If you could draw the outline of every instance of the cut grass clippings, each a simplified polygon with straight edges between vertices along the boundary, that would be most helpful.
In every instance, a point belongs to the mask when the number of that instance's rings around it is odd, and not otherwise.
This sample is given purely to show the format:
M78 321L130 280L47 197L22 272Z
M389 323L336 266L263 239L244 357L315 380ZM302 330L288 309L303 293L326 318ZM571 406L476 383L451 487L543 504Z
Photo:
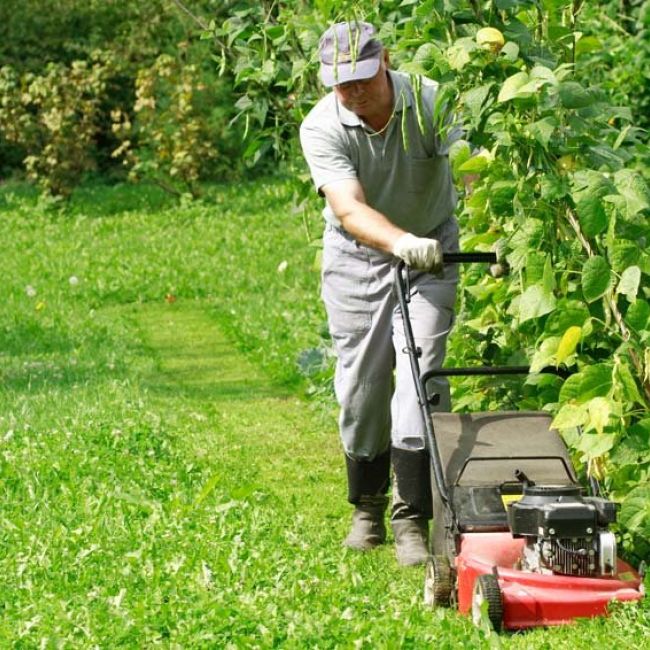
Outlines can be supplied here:
M178 206L157 193L129 188L90 186L76 196L65 213L48 211L20 186L5 186L0 194L5 241L11 243L2 259L6 297L0 313L0 536L0 647L339 648L481 648L583 648L644 646L650 637L649 607L620 607L612 618L582 622L565 628L489 637L453 611L428 611L421 603L422 571L397 569L391 545L368 554L356 554L340 547L348 522L343 466L331 403L304 400L297 361L302 351L319 346L323 316L318 297L318 280L301 225L290 210L291 184L275 179L237 187L212 189L204 202Z

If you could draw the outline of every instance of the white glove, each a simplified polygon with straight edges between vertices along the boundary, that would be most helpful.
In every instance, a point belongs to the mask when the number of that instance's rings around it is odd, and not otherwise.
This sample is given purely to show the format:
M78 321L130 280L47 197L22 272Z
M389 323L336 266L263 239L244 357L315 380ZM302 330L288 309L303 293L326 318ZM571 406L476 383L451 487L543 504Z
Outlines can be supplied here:
M409 266L417 270L425 271L433 273L439 273L443 268L443 257L442 248L438 240L418 237L410 233L406 233L397 239L393 247L393 254L403 260Z

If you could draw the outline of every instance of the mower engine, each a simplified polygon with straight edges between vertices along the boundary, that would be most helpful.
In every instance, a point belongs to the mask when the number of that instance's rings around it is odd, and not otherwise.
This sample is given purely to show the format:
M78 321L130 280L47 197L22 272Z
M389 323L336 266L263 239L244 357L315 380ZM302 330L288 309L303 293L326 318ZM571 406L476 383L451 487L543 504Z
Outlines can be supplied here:
M588 577L611 576L616 572L616 542L614 534L608 530L608 526L616 521L616 503L597 497L582 497L580 486L549 486L524 484L522 499L509 505L508 519L513 537L523 537L526 543L522 560L522 569L534 572Z

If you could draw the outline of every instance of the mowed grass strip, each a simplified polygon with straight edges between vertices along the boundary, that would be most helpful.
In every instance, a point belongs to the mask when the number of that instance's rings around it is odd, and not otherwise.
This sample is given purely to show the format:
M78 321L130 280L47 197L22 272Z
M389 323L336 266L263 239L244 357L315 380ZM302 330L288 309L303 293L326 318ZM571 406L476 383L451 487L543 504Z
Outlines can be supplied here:
M0 313L0 647L355 648L487 647L498 643L452 611L428 612L421 603L422 571L397 569L391 545L364 556L347 551L339 545L348 525L343 466L331 404L302 399L295 361L303 349L317 343L322 320L312 260L301 225L291 213L291 185L280 179L212 190L205 202L181 206L131 188L88 187L74 199L67 213L50 213L20 188L5 188L0 198L8 247L3 258L7 294ZM506 648L577 648L638 645L648 639L648 608L624 608L609 620L591 621L569 628L502 637Z
M226 489L229 499L216 505L216 510L229 513L231 527L220 530L212 543L230 550L218 576L211 574L219 591L230 593L229 601L235 611L229 629L219 640L235 647L353 647L356 643L370 647L397 647L420 638L423 643L438 637L441 631L438 625L422 625L430 616L419 603L420 577L418 572L404 573L395 568L392 548L361 556L340 547L348 523L349 509L344 502L343 466L337 436L307 402L276 386L232 346L214 326L214 322L202 307L176 303L172 306L154 305L138 310L136 319L157 360L157 371L145 380L150 396L167 404L172 394L184 401L189 412L204 412L207 423L217 423L220 434L217 450L210 425L194 433L192 447L199 456L218 457L217 470L206 482L197 498L214 502L212 492ZM468 623L456 620L453 633L447 636L448 643L459 647ZM408 623L415 617L421 624L394 627L396 615ZM479 634L470 628L469 635L479 641Z

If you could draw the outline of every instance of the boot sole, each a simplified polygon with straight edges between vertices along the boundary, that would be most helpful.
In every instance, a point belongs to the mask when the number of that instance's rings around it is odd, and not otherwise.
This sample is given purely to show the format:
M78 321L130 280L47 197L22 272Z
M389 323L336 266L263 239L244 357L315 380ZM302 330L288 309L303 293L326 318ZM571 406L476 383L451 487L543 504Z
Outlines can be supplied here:
M364 542L360 542L352 541L347 539L342 542L342 544L344 547L359 551L366 551L371 550L378 547L385 543L385 540L377 539L377 541L371 540L365 540Z

